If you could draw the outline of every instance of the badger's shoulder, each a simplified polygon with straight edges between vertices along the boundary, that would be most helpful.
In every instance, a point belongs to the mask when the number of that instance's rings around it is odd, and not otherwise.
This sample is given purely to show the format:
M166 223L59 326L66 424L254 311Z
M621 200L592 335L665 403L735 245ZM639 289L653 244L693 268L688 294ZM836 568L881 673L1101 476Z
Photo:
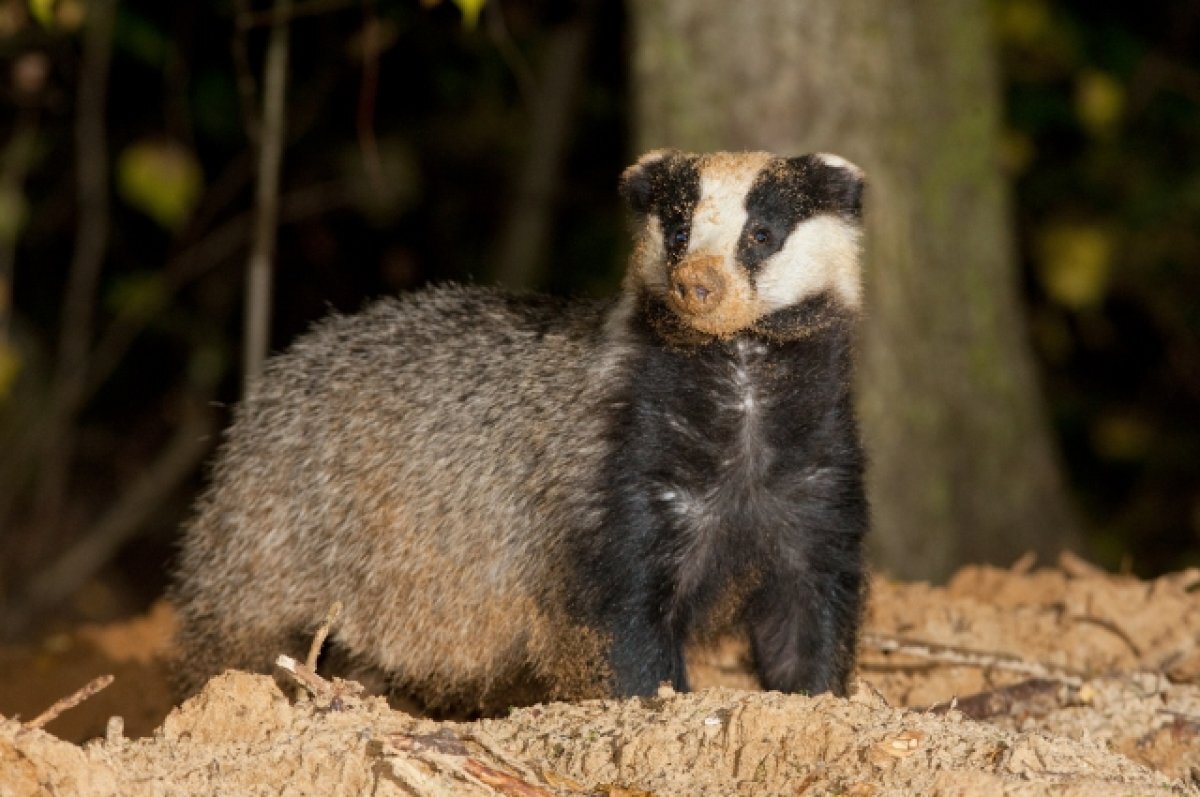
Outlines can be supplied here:
M265 467L292 469L295 482L307 484L314 478L308 471L327 473L322 484L350 485L381 468L414 483L432 478L450 463L461 468L483 456L494 467L506 462L516 479L533 468L561 468L570 451L549 441L590 430L598 414L590 410L601 394L593 361L603 330L603 302L564 300L461 286L442 286L373 302L358 313L329 315L271 360L244 400L236 406L216 476L237 481ZM476 485L486 494L518 488L507 475Z
M576 351L592 345L601 332L605 302L511 293L490 288L445 284L394 297L378 298L356 313L333 313L317 322L286 349L269 360L265 373L251 394L251 402L271 393L303 393L357 382L359 390L378 384L381 388L394 387L398 381L420 379L421 384L482 382L531 369L544 370L548 362L569 368L567 361Z

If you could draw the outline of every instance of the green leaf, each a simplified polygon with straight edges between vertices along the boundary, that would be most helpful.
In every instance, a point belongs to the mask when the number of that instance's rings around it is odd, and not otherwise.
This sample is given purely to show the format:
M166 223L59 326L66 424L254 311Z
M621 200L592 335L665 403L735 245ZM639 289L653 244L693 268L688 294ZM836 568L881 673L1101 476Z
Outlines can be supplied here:
M1093 134L1100 135L1111 131L1119 121L1125 104L1125 90L1121 83L1110 75L1096 70L1086 70L1079 75L1076 83L1075 100L1076 114L1083 126Z
M49 28L53 26L55 10L55 0L28 0L28 7L31 15L36 21L44 27Z
M999 7L997 17L997 29L1001 38L1005 41L1023 45L1032 44L1046 35L1051 26L1051 15L1044 0L1008 0Z
M1038 276L1049 296L1057 303L1077 311L1099 304L1107 293L1113 256L1114 242L1110 233L1099 225L1079 224L1057 224L1041 233L1038 250Z
M141 140L130 145L119 156L117 166L117 186L120 196L129 204L146 214L168 230L178 230L186 223L201 195L203 184L203 176L199 162L191 150L176 142L161 140Z
M483 8L486 4L486 0L452 0L462 13L463 27L469 31L473 31L477 25L479 17Z
M73 32L79 30L85 20L87 11L85 3L81 0L28 0L27 4L30 14L43 28L60 32Z

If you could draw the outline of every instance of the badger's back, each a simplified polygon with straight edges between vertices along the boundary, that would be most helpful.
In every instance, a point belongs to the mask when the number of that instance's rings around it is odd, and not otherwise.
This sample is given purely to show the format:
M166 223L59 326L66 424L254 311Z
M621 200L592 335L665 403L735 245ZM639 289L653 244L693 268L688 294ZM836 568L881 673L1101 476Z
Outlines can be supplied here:
M225 665L262 669L339 599L346 607L334 638L347 653L387 673L396 685L431 703L467 700L510 678L552 668L548 637L562 638L567 618L562 612L563 536L589 516L585 487L604 455L593 405L599 398L591 376L601 347L600 307L540 297L515 297L483 289L445 287L376 303L359 315L330 317L273 360L236 415L217 458L210 486L186 535L175 595L182 616L183 681L193 687ZM444 694L447 683L463 694Z

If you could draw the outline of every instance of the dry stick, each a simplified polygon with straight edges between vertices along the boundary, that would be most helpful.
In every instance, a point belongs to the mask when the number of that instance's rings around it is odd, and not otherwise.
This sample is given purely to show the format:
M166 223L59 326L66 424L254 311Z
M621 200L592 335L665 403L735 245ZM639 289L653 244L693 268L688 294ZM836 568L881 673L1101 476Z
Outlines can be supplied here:
M1105 618L1088 615L1072 615L1070 621L1091 624L1108 631L1122 641L1129 649L1136 659L1140 660L1143 654L1140 648L1128 633L1115 622Z
M298 684L306 689L315 698L324 700L332 697L334 692L333 685L317 673L310 667L285 654L279 654L275 662L276 666L288 673Z
M341 601L335 601L330 607L325 618L317 630L311 642L306 661L306 666L315 672L320 652L332 626L336 621L342 611L343 605Z
M470 756L470 752L462 739L448 731L434 734L394 734L384 738L385 746L397 752L421 759L438 770L465 780L479 783L492 790L515 797L552 797L550 792L523 779L532 777L529 767L519 763L515 766L506 754L497 756L495 751L484 747L485 752L496 757L500 764L511 767L521 774L517 775L497 769ZM403 761L405 772L409 771L408 761ZM399 762L394 757L391 762L394 767ZM468 740L476 741L473 735L467 735Z
M12 618L28 617L36 609L50 606L64 599L109 562L124 543L135 534L145 521L196 467L210 447L210 438L215 430L215 417L207 407L195 406L188 409L184 422L157 458L96 524L84 534L80 540L51 565L37 575L30 586L27 605L12 611Z
M255 204L256 218L252 248L248 264L243 368L244 390L248 389L261 373L269 345L270 306L272 287L272 263L278 220L279 188L282 157L289 44L287 19L291 11L291 0L274 0L275 19L271 29L264 69L262 120Z
M315 698L324 702L328 702L340 697L355 696L362 690L361 685L339 680L331 682L322 677L316 670L317 662L322 647L333 625L341 613L343 606L342 601L335 601L330 607L325 618L314 634L305 662L301 663L289 656L280 653L276 660L276 666L288 673L295 681Z
M593 2L582 2L575 18L563 23L551 32L539 72L540 82L529 110L529 131L521 167L515 181L511 205L496 248L495 275L497 282L512 288L530 288L538 282L553 219L554 195L559 185L568 142L575 119L576 97L583 79L593 16Z
M472 758L468 758L464 760L463 770L482 783L512 797L552 797L550 792L526 782L512 775L488 766Z
M536 773L528 765L512 756L488 733L477 728L465 731L462 737L466 740L473 742L494 759L526 778L536 778Z
M248 238L254 220L250 213L235 217L171 259L164 270L164 291L167 298L172 297L220 263L231 258ZM101 337L93 356L93 367L84 394L79 397L81 403L91 398L120 363L135 337L158 316L125 316L113 322ZM291 223L302 221L348 203L351 192L343 182L334 181L299 189L283 197L280 208L280 221Z
M169 260L163 270L165 297L164 307L170 307L170 298L223 262L233 257L246 241L252 222L251 214L236 216ZM69 413L77 413L106 382L123 360L126 353L139 334L162 314L123 315L113 320L101 335L90 357L91 364L86 381L75 382L72 394L62 397ZM0 461L0 523L10 516L11 507L19 493L28 483L24 476L28 457L23 452L32 451L46 433L50 421L44 413L35 412L39 407L32 405L14 425L19 431L6 445ZM281 209L281 220L293 223L321 214L350 201L350 191L344 182L337 181L302 188L284 197Z
M938 643L907 639L875 633L862 634L862 644L886 653L899 653L943 664L959 665L1002 670L1024 674L1031 677L1054 679L1078 686L1083 682L1082 673L1071 669L1027 660L1007 653L977 650Z
M536 101L537 91L537 83L532 69L520 50L515 44L507 28L503 15L503 7L499 2L485 8L484 16L488 34L502 59L513 75L526 110L531 109Z
M107 564L118 547L137 533L143 521L191 471L208 450L211 431L192 428L176 435L175 440L149 468L149 476L138 481L113 504L102 520L82 536L81 548L91 553L74 556L69 552L51 567L58 574L40 576L30 590L40 593L51 580L65 583L89 576ZM230 259L245 242L253 219L244 213L221 226L172 258L163 269L166 295L174 295L221 263ZM114 372L139 334L158 316L120 316L107 327L93 351L87 380L74 383L73 392L63 399L72 414L82 408ZM15 424L20 431L8 444L0 465L0 522L9 515L11 503L27 482L21 478L27 458L20 453L34 450L50 422L44 415L33 415L34 406ZM350 189L341 181L302 188L284 197L282 219L293 224L349 202ZM31 606L28 602L0 612L0 627L16 628L28 619ZM195 446L189 456L178 451L189 442ZM69 558L83 568L63 563ZM160 489L146 489L146 485L159 485ZM57 600L46 595L41 600Z
M66 711L77 706L108 686L113 682L114 677L111 673L97 677L75 692L57 701L35 718L23 724L23 730L29 730L41 728Z
M234 29L231 44L231 54L235 69L237 93L244 127L248 138L256 147L259 143L261 134L261 123L255 104L255 99L257 92L256 82L250 66L248 50L248 32L253 24L253 14L249 0L235 0Z
M35 109L23 108L17 115L10 138L0 158L0 196L24 198L24 183L35 156L38 139L38 115ZM0 234L0 372L6 357L16 357L15 346L11 339L12 297L17 243L19 239L19 230L15 228ZM4 520L8 518L18 495L20 485L14 485L11 480L0 479L0 526L5 525ZM0 436L0 444L11 451L12 438L18 434ZM23 406L17 414L39 411L41 406ZM11 562L13 552L11 544L3 547ZM4 386L0 383L0 404L5 402ZM24 428L18 417L13 429L20 430ZM23 457L15 456L12 461L26 464ZM11 410L21 405L10 403L7 409ZM3 572L4 568L0 567L0 580L4 580ZM27 402L34 405L38 402Z
M384 176L374 125L374 121L379 79L379 54L382 37L382 25L377 15L374 0L363 0L362 67L356 121L359 146L365 172L374 193L380 196L386 196L388 190Z
M1080 689L1057 679L1034 678L991 690L952 699L949 703L937 703L925 709L913 709L936 714L944 714L955 709L973 720L985 720L1000 716L1043 716L1079 700Z
M62 505L74 442L72 430L76 415L63 407L63 397L69 395L85 376L98 286L109 238L109 163L105 125L105 110L115 15L115 0L97 0L89 4L77 95L75 137L75 164L77 180L78 221L75 244L63 300L59 346L49 404L52 421L41 445L36 505L38 519L52 528Z
M15 198L24 197L24 184L30 167L36 155L38 124L38 115L35 109L24 108L20 111L16 118L11 137L0 156L0 195ZM13 225L13 229L0 232L0 354L8 342L11 320L12 292L16 246L20 233Z

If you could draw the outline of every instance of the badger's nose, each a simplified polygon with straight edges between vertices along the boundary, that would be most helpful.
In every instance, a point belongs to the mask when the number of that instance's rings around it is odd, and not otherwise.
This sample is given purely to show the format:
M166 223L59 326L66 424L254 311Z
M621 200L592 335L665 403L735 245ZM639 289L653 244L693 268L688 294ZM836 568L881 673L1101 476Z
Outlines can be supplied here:
M678 310L689 314L704 315L716 308L722 301L725 290L725 280L719 269L719 258L702 258L684 262L674 272L671 277L672 298Z

